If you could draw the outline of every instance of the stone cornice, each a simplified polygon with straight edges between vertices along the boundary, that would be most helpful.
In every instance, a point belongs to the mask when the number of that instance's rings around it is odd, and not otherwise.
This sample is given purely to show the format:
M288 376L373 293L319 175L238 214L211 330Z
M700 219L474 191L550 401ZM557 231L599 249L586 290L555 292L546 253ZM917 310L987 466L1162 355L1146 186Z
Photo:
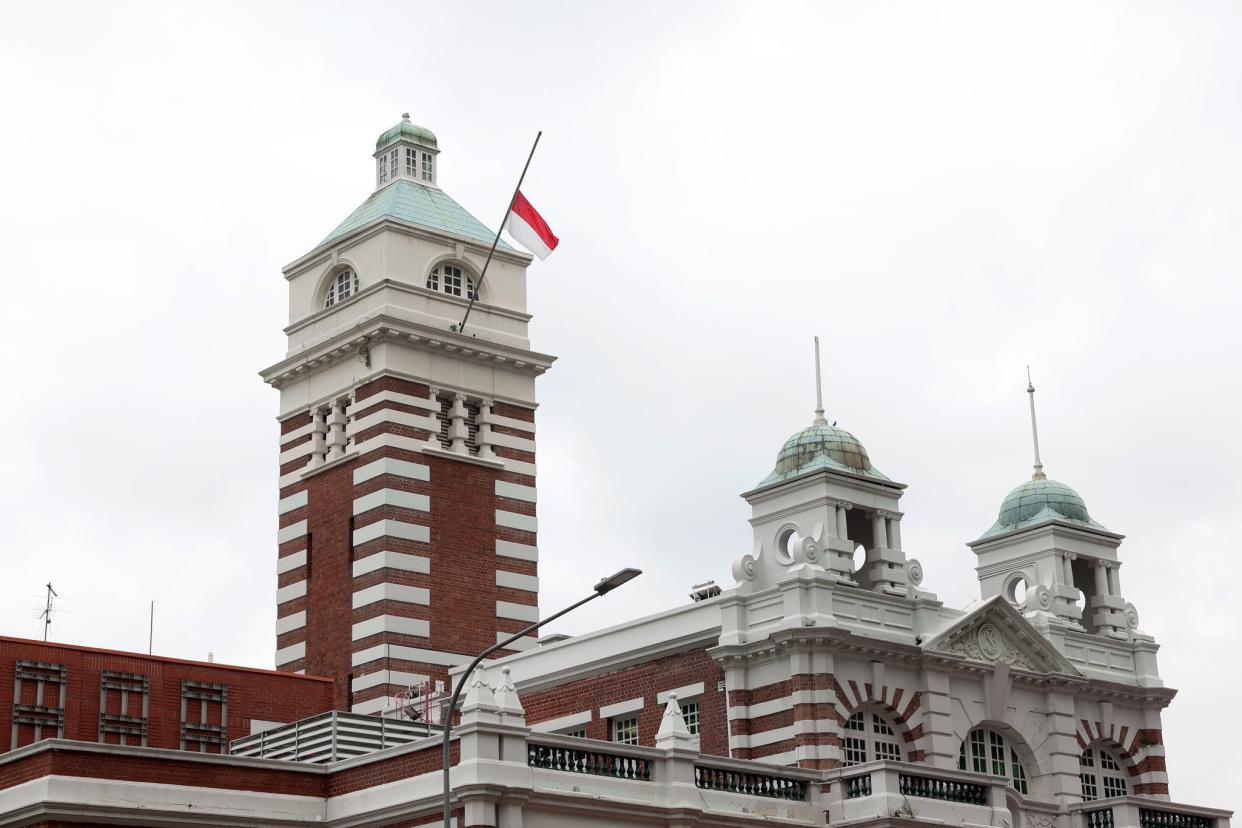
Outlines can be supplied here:
M517 373L537 376L545 372L555 360L554 356L512 347L402 319L381 311L359 322L353 327L340 331L260 372L263 381L278 388L292 380L305 378L341 361L355 358L374 345L387 341L430 352L449 353L506 368Z

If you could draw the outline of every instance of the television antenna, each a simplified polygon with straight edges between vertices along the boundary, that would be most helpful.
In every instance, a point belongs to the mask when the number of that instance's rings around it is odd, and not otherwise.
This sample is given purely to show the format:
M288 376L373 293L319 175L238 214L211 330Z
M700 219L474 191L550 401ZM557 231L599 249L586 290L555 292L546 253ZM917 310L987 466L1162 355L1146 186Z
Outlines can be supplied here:
M44 610L40 613L39 618L43 619L44 623L43 641L47 642L49 629L52 619L53 603L53 599L59 596L55 591L51 582L46 584L46 601Z

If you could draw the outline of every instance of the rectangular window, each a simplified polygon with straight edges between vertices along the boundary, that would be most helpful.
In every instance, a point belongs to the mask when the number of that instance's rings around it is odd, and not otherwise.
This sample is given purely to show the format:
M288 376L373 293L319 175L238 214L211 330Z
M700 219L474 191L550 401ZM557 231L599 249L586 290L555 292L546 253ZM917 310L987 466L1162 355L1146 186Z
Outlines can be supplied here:
M1003 740L995 733L989 732L991 747L992 773L993 775L1005 777L1006 773L1004 744Z
M412 178L417 177L417 151L407 147L405 150L405 174Z
M387 172L387 165L384 158L380 157L377 161L377 183L380 184L386 182L388 177Z
M639 740L638 733L638 720L636 716L629 718L612 720L612 741L622 744L626 744L637 745Z
M977 773L987 773L987 751L984 731L980 730L976 730L971 733L970 738L970 750L972 761L972 770Z
M1098 796L1094 775L1090 773L1081 773L1080 777L1082 789L1082 800L1087 801L1096 799Z
M424 180L431 181L433 168L432 165L432 156L428 153L423 152L422 155L422 176Z
M875 744L876 754L876 758L880 760L897 761L901 761L901 750L899 745L891 742L877 741Z
M1125 796L1127 792L1125 780L1121 778L1107 775L1103 775L1102 780L1105 798Z
M399 154L397 149L393 149L390 154L390 177L394 178L398 177L399 169Z
M578 729L567 731L562 735L575 738L586 738L587 736L585 728L578 728Z
M867 761L866 746L866 740L858 737L847 736L843 739L845 751L845 765L851 765L860 764Z
M697 735L700 733L699 724L699 702L689 702L681 706L684 721L688 731L693 735Z

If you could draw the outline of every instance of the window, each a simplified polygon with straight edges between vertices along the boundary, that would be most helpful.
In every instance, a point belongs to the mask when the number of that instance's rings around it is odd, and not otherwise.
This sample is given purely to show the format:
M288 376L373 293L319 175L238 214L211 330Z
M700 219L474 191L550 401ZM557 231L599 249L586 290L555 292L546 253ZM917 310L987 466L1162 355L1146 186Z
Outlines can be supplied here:
M888 721L875 711L859 710L850 716L845 725L844 745L845 765L859 764L873 760L900 761L902 756L901 749L895 731Z
M1088 801L1100 798L1109 798L1127 795L1127 785L1121 765L1111 753L1100 746L1085 750L1080 757L1080 778L1082 789L1082 800Z
M962 745L959 757L959 769L988 774L1007 779L1012 788L1025 795L1030 792L1026 772L1015 750L1007 744L1003 736L987 728L978 728L970 733Z
M422 155L422 176L425 181L433 181L433 168L432 155L425 152Z
M638 721L637 717L623 719L616 719L612 720L612 741L623 744L638 745Z
M417 178L418 164L417 159L418 153L415 149L407 147L405 150L405 175L412 178Z
M386 159L382 156L377 159L377 185L386 182L388 177L387 172L387 166Z
M357 274L351 269L345 269L338 272L329 285L325 301L325 307L330 307L339 302L344 301L358 292L359 287Z
M585 727L567 731L563 735L576 738L586 738L587 736Z
M398 177L399 169L399 149L393 149L390 154L390 177L394 179Z
M474 283L470 277L464 273L460 267L453 265L440 265L431 271L426 280L426 288L459 297L463 296L463 283L465 287L465 297L469 299L478 299Z
M690 734L695 735L700 734L699 718L700 712L699 703L697 701L685 703L681 705L682 714L686 727Z

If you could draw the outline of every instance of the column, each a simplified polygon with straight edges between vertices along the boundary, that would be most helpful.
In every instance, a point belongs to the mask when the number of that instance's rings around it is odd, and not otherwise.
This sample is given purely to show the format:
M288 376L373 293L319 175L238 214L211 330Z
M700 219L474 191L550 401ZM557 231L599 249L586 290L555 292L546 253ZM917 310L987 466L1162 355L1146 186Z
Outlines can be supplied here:
M836 529L835 536L842 539L848 539L847 518L847 511L852 505L842 501L838 501L835 505Z
M873 532L873 547L877 549L887 548L889 546L887 536L885 518L881 512L877 511L872 514Z
M1096 596L1106 596L1109 594L1108 587L1108 581L1105 561L1097 559L1094 563L1094 571Z
M335 459L344 455L347 441L346 428L347 423L346 408L346 398L340 398L331 402L327 417L328 435L327 434L328 459Z
M477 433L478 457L485 459L494 459L495 455L492 449L492 438L490 422L494 403L490 400L483 400L480 404L478 435Z
M453 402L449 412L450 419L449 436L451 443L450 450L459 454L468 454L466 443L468 432L466 421L468 414L465 404L464 394L454 393Z
M1062 556L1064 575L1064 580L1067 587L1075 588L1072 564L1074 557L1072 553L1066 553Z
M900 527L901 515L895 514L888 517L888 531L889 545L896 550L901 550L902 546L900 532Z
M311 410L312 422L312 443L311 450L308 460L308 467L313 467L322 462L327 452L326 435L328 428L326 421L324 408L316 408Z
M1119 565L1107 566L1107 577L1109 590L1109 594L1115 597L1121 597L1119 585Z

